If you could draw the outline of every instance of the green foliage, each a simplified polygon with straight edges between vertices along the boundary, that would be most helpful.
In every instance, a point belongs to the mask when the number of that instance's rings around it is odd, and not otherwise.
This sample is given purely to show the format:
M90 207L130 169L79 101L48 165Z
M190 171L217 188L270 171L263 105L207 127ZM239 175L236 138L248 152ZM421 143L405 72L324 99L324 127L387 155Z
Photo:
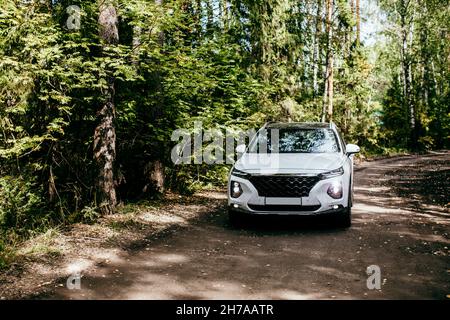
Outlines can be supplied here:
M41 197L39 187L31 180L18 177L5 176L0 178L0 228L3 229L12 228L19 233L25 232L29 229L33 229L46 224L48 217L41 209L43 200Z
M2 236L1 238L0 236L0 270L1 270L7 267L14 257L14 252L11 248L11 246L7 243L5 241Z
M450 80L449 55L450 49L448 19L450 12L450 4L448 0L442 1L429 0L423 1L381 1L382 6L388 13L388 20L391 26L385 32L389 43L382 51L380 55L379 64L384 66L385 74L389 80L386 87L380 92L384 93L382 119L386 138L385 143L388 145L419 150L449 148L450 123L449 108ZM405 70L410 74L410 79L407 83ZM405 89L409 81L410 90Z
M92 223L96 221L100 216L100 214L96 207L92 207L87 206L83 208L80 213L81 213L82 221L89 223Z

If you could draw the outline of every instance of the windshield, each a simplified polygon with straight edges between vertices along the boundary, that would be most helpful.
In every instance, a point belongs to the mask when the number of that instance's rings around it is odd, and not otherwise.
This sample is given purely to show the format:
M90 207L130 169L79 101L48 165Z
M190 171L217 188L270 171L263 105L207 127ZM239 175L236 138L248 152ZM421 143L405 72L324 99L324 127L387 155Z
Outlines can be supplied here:
M257 137L249 148L249 152L255 153L258 149L260 153L333 153L341 151L335 134L331 129L320 128L316 129L292 128L283 128L281 129L274 129L262 130L258 133Z

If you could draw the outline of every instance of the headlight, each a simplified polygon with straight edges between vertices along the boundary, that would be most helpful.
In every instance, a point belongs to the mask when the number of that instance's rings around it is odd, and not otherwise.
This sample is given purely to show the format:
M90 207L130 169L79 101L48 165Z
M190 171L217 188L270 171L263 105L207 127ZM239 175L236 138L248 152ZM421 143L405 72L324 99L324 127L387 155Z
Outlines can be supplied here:
M319 175L320 179L326 179L334 177L343 175L344 173L344 171L342 167L339 168L328 172L323 173Z
M342 183L340 182L334 181L336 182L331 183L328 188L327 190L327 194L331 197L335 199L339 199L342 198Z
M230 189L231 187L230 193L232 198L238 198L243 192L243 191L239 182L233 181L231 181Z
M246 179L250 177L250 174L239 170L234 168L233 167L231 174L233 175L241 178Z

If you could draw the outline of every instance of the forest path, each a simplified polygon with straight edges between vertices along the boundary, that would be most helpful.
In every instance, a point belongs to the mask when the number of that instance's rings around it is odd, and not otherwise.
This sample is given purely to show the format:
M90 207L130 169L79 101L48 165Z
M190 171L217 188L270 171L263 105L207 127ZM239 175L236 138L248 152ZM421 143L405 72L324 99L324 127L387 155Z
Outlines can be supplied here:
M450 292L450 268L449 249L450 245L449 194L450 152L443 151L424 155L405 156L365 162L357 166L355 172L355 197L353 211L353 226L347 230L336 229L319 221L301 218L277 220L276 226L272 221L259 222L242 230L230 227L224 205L219 211L211 212L187 227L151 241L145 248L123 253L120 259L110 264L97 266L83 275L80 290L70 290L64 287L56 288L54 292L41 298L48 299L290 299L346 299L359 298L382 299L445 299ZM368 290L366 268L375 264L381 268L381 290Z

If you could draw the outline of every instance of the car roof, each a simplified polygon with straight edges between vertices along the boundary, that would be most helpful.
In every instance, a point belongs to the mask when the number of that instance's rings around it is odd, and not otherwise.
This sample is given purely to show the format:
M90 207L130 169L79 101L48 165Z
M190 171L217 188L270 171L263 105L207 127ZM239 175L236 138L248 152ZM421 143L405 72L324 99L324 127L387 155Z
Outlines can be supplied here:
M334 124L333 123L315 122L270 122L265 125L266 130L267 129L286 129L290 128L295 129L293 128L302 129L312 129L329 128L333 128Z

